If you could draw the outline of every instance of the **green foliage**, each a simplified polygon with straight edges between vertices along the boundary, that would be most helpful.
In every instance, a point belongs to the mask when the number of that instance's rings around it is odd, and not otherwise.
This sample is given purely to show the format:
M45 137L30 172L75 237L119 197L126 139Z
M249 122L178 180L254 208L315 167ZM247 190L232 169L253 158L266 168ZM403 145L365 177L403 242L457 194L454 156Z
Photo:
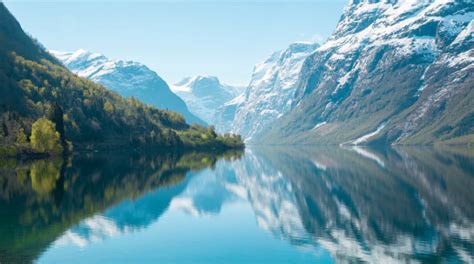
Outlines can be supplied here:
M179 135L184 145L185 146L191 148L209 148L213 149L230 148L244 148L244 143L240 135L226 134L223 136L218 135L214 130L214 127L205 128L198 125L192 125L191 128L185 131L180 131Z
M244 143L242 139L241 135L231 134L226 134L222 137L219 137L218 140L223 144L230 147L231 148L240 148L244 147Z
M9 213L0 218L2 226L12 227L0 230L0 247L3 261L6 256L11 256L20 263L31 263L59 236L67 230L81 221L125 200L132 200L160 187L172 186L181 182L189 170L199 170L213 165L222 153L185 153L168 151L164 153L147 153L143 155L139 155L120 153L96 153L85 155L76 155L69 161L61 158L25 161L11 160L0 160L0 200L3 206L2 210ZM24 257L23 252L29 252ZM235 157L242 154L234 154Z
M212 128L208 131L204 128L196 130L188 125L182 115L172 111L156 109L134 98L124 98L100 85L71 73L53 57L38 43L25 34L17 22L4 6L0 6L0 25L9 25L10 31L0 26L0 88L0 123L1 121L0 134L5 136L0 139L0 145L7 145L15 142L16 133L8 133L12 131L18 131L20 127L30 128L34 121L44 116L52 121L54 130L60 135L60 145L63 149L68 148L68 140L77 148L112 146L128 147L132 146L163 147L198 147L207 146L224 148L229 146L221 145L228 141L217 135ZM58 151L57 146L46 145L42 142L31 139L37 149L52 151ZM2 118L2 114L8 112L16 115L16 120L9 118ZM49 135L55 137L55 133Z
M27 84L31 82L35 85L23 85L24 89L30 88L19 101L24 105L17 108L19 112L28 112L27 116L38 116L46 115L55 123L63 145L67 137L75 144L90 142L102 142L106 141L135 143L143 141L140 137L153 131L157 134L165 134L164 130L171 129L179 130L189 128L182 116L174 112L161 110L148 106L134 98L125 99L113 92L108 90L102 86L81 78L71 73L66 69L47 60L43 60L41 64L27 60L14 54L12 56L16 66L16 73L19 83ZM169 145L163 141L163 137L154 137L158 140L154 142L147 141L148 144L161 145ZM45 88L44 93L30 87L41 84ZM67 115L67 121L63 117ZM62 131L64 126L64 138Z
M34 150L41 153L53 153L57 154L62 152L63 148L60 143L60 134L56 131L55 126L53 122L45 118L39 118L32 126L31 145Z
M107 100L104 104L104 110L108 113L110 114L111 113L114 111L114 108L112 104L108 101Z
M0 157L15 157L17 154L17 148L14 146L0 146Z
M125 99L99 85L78 77L70 73L65 69L48 61L39 64L14 55L17 66L22 68L18 73L31 72L27 75L35 77L42 76L43 78L35 78L33 83L40 83L47 88L43 93L33 90L25 94L25 98L32 98L24 101L32 100L34 106L27 110L34 116L40 116L45 112L54 123L60 135L62 148L66 148L65 140L70 138L73 144L87 142L125 142L131 145L138 145L176 147L183 145L189 148L201 148L205 147L218 148L242 147L243 143L239 138L229 135L223 137L218 135L212 126L208 128L187 125L183 116L173 111L161 110L146 105L133 97ZM52 97L51 90L58 94ZM63 85L63 89L56 88ZM29 83L27 80L21 83Z
M27 137L25 133L23 128L21 128L18 132L16 138L16 142L19 144L26 144L27 142Z

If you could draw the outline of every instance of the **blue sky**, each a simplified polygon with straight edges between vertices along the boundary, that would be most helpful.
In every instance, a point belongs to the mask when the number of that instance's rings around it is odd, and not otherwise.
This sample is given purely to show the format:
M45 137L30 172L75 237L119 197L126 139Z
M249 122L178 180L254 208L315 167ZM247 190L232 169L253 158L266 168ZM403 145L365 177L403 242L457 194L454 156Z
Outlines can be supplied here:
M334 29L347 0L314 0L298 1L242 0L207 1L197 0L163 1L157 0L139 1L121 1L103 0L98 3L91 0L75 1L47 1L4 0L5 4L21 23L24 29L50 49L70 51L81 48L100 53L112 58L139 61L154 70L170 84L175 83L184 77L200 74L216 75L225 83L240 85L248 85L254 65L263 60L273 52L284 48L294 41L320 40L328 37Z

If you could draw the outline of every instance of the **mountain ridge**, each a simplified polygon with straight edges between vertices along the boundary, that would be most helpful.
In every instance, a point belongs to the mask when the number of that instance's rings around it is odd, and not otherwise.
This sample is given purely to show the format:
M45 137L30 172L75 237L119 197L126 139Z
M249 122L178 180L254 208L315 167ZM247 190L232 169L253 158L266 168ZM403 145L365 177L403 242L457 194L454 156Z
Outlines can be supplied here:
M218 110L219 115L223 117L217 128L223 130L228 126L231 132L241 134L247 140L251 140L253 136L261 132L264 127L289 111L292 107L293 98L298 84L298 76L306 58L320 46L316 43L308 43L298 42L289 45L286 49L280 50L273 53L264 61L257 64L254 68L250 83L247 87L244 94L225 104L222 108ZM230 122L225 120L233 120Z
M16 19L2 2L0 8L0 95L0 121L2 130L0 134L0 155L14 157L42 154L51 155L58 155L67 148L71 151L71 144L76 149L132 149L136 148L179 149L194 149L205 148L214 149L239 148L244 146L238 136L220 136L211 128L187 124L183 116L173 111L157 109L134 98L125 98L101 85L74 74L65 67L44 48L25 33Z
M55 51L49 51L57 58L69 69L80 76L101 84L113 90L126 97L134 97L146 103L151 104L159 108L173 110L183 115L188 122L203 125L207 125L205 122L191 113L183 100L173 93L168 85L158 74L139 62L110 59L102 54L90 52L82 49L73 52Z
M259 138L263 144L355 144L430 144L443 141L468 142L473 140L474 95L472 90L473 74L473 42L472 21L474 17L474 7L466 1L438 0L434 1L385 2L379 1L353 1L347 6L333 35L307 59L301 72L292 110L287 114L268 126Z
M216 110L221 107L227 102L233 99L243 92L239 87L223 84L217 77L209 75L197 75L192 77L187 77L176 83L177 84L171 86L171 90L183 99L189 107L192 112L204 120L209 124L214 125L218 128L218 118Z

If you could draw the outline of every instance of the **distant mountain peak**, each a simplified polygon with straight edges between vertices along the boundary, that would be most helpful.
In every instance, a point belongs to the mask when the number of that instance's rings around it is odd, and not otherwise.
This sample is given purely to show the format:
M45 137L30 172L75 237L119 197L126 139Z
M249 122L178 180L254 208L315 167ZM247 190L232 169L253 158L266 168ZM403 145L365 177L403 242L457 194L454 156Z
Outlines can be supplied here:
M178 87L187 87L193 89L198 89L204 85L212 85L219 86L221 85L220 81L217 77L209 75L198 75L196 76L184 78L173 86Z
M141 71L143 76L144 72L149 75L149 78L154 78L156 74L146 66L138 62L121 60L111 59L100 53L94 53L81 48L76 51L70 52L51 50L49 52L61 61L67 67L73 70L77 74L82 77L88 78L97 81L101 76L106 75L120 68L135 67L135 71Z
M99 53L94 53L83 49L71 52L59 51L49 51L73 72L80 76L101 84L127 97L132 96L138 98L146 103L151 104L159 108L173 110L182 114L188 122L206 125L203 121L190 113L185 103L175 94L170 89L167 83L155 72L142 63L131 61L111 59Z
M227 102L233 99L243 91L237 87L221 83L219 79L215 76L207 75L198 75L191 77L187 77L177 83L171 87L172 91L179 95L186 103L189 107L191 111L203 119L210 124L216 124L216 110Z
M244 94L225 104L223 108L219 109L220 115L223 117L218 129L225 130L227 126L231 123L231 132L235 132L242 135L248 140L258 133L268 124L278 118L290 109L297 86L297 82L301 68L306 58L315 51L321 45L311 42L297 42L291 44L285 49L273 53L263 62L257 64L254 69L250 83ZM234 119L229 123L227 119Z

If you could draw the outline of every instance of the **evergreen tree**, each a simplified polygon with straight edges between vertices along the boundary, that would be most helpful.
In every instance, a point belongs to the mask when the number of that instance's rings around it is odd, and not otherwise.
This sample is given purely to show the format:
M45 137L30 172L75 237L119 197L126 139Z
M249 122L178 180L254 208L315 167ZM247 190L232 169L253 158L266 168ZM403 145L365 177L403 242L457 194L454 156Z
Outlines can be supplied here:
M8 128L5 122L3 122L2 127L3 136L5 137L9 137L7 136L9 135Z
M215 133L215 128L214 126L210 126L208 129L207 133L213 138L216 138L217 136L216 131Z
M26 144L27 142L27 137L25 133L23 128L21 128L17 134L16 142L19 144Z
M48 119L52 121L55 125L56 131L59 133L60 137L61 145L62 145L64 149L67 145L65 134L64 119L64 113L61 107L58 103L54 103L51 108L49 114L49 118Z

